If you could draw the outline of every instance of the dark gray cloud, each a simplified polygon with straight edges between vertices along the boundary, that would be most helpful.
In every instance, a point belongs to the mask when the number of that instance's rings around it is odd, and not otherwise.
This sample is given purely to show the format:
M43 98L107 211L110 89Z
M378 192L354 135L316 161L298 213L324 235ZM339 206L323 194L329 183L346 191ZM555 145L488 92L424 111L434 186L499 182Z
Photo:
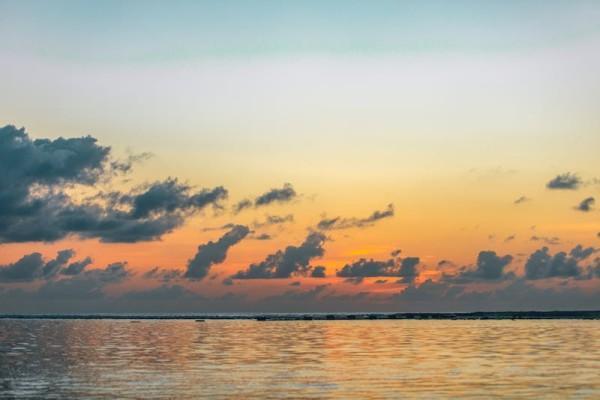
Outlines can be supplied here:
M547 183L546 186L549 189L570 190L574 190L579 188L582 183L581 179L578 175L568 172L566 173L558 175Z
M69 262L75 254L73 250L68 249L59 251L54 259L45 261L40 253L35 252L24 256L17 261L6 265L0 265L0 283L15 282L29 282L40 279L51 279L56 277L60 274L67 275L75 275L81 273L85 267L91 263L91 259L89 257L81 261L77 261L69 264Z
M67 189L77 185L83 185L89 189L101 182L108 180L117 173L130 169L130 160L124 163L111 159L110 148L98 145L96 139L91 136L67 139L31 139L25 131L11 126L0 128L0 193L0 243L38 241L55 241L71 235L77 235L84 238L97 238L105 242L133 242L157 239L181 225L186 217L210 204L217 206L227 195L227 191L221 187L193 192L192 188L173 179L153 183L125 193L113 192L107 194L101 193L81 201L75 201L67 193Z
M240 271L232 276L233 279L260 279L287 278L297 275L305 275L311 272L309 264L312 259L317 257L321 257L324 253L323 245L326 239L322 233L312 232L306 238L302 244L298 246L289 246L284 250L280 250L275 253L270 255L263 261L257 264L251 264L246 270Z
M341 270L337 270L337 277L349 278L382 277L399 277L402 283L411 283L418 277L419 273L417 267L420 262L419 257L407 257L402 259L398 258L381 261L363 258L351 264L346 264Z
M238 225L234 227L215 242L211 241L199 246L196 255L188 262L187 269L184 275L187 278L193 280L200 280L206 277L212 265L221 263L225 260L229 248L238 243L248 235L250 231L247 226Z
M326 276L326 268L323 266L316 266L312 268L311 267L311 271L310 276L313 278L325 278Z
M459 284L463 284L475 282L496 281L506 280L515 278L514 272L505 272L505 268L512 262L513 258L511 255L499 256L493 251L481 251L478 255L475 267L463 267L455 274L443 274L442 280L448 282Z
M344 218L340 217L330 218L323 218L317 225L318 230L337 230L353 228L362 228L371 226L378 221L385 218L389 218L394 216L394 208L393 204L389 204L384 210L377 210L367 217L363 218Z
M527 197L525 196L521 196L516 199L515 199L513 203L517 205L520 204L530 201L531 200Z
M72 276L74 275L78 275L84 271L86 267L92 264L92 259L90 257L86 257L85 259L71 263L65 268L61 270L61 274L66 275Z
M576 210L584 212L588 212L592 210L593 207L595 202L595 198L593 197L588 197L581 201L575 208Z
M598 250L591 247L584 248L582 245L576 245L568 254L565 252L559 252L554 255L550 255L548 247L544 247L536 251L530 255L525 265L525 278L528 280L535 280L560 277L563 278L577 278L582 277L585 271L579 263Z

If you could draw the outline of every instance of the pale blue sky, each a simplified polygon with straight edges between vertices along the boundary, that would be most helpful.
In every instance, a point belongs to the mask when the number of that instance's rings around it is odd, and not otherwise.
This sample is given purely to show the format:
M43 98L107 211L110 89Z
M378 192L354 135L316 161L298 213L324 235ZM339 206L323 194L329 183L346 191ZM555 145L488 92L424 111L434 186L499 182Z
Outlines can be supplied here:
M600 27L600 7L593 1L299 1L190 1L168 2L133 1L54 1L50 2L0 1L0 45L12 52L82 62L145 63L196 59L206 57L220 57L318 53L367 54L373 53L472 52L506 51L550 47L591 35L598 35Z

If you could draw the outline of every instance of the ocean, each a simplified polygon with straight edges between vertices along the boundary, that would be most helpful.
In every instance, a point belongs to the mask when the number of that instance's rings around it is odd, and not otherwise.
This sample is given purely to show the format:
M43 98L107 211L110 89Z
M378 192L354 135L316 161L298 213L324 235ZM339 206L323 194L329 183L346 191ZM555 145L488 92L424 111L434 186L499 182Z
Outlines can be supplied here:
M44 398L197 399L201 398L232 399L255 398L259 399L300 398L328 399L467 398L569 398L600 399L600 320L371 320L257 321L249 319L215 320L139 320L1 319L0 324L0 398Z

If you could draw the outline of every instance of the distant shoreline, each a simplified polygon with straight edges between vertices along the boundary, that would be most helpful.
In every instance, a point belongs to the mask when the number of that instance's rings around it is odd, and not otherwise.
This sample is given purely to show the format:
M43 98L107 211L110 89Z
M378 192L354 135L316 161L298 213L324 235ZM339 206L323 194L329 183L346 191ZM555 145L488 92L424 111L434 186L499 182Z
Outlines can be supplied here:
M0 319L33 319L56 320L195 320L199 321L206 320L246 320L269 321L293 321L334 320L346 321L359 320L511 320L524 319L528 320L549 319L565 319L600 320L600 310L596 311L513 311L491 312L441 313L252 313L194 314L190 313L182 314L110 314L106 313L92 314L0 314Z

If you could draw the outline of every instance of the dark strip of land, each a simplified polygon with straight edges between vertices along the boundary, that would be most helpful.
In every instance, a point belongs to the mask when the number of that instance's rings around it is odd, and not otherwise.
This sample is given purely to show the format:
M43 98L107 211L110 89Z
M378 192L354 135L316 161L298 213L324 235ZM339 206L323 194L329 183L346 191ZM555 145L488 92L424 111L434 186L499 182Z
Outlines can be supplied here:
M506 320L529 319L575 319L600 320L600 311L503 311L499 312L440 313L305 313L288 313L266 314L262 313L246 314L0 314L0 319L42 319L97 320L102 319L125 320L195 320L199 322L206 320L231 320L236 319L264 321L289 321L338 320L342 321L353 320L388 320L392 319L401 320Z

